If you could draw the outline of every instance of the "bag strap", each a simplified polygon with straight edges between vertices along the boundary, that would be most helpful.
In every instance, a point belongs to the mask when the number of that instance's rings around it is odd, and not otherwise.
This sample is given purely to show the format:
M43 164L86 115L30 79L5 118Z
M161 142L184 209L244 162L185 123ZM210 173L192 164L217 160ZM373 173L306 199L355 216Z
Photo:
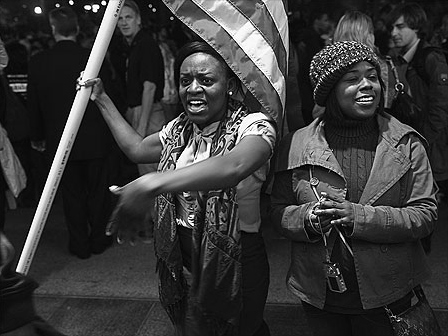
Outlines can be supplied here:
M392 59L390 56L386 56L386 60L389 64L393 73L395 79L396 85L395 83L394 89L398 92L403 92L404 90L404 85L399 79L399 77L398 72Z
M426 297L425 294L421 285L419 285L415 287L414 286L413 291L414 295L418 298L419 302L427 298Z
M418 285L412 289L413 294L417 297L418 301L421 302L426 300L426 296L425 295L423 289L421 285ZM400 317L399 316L394 314L387 305L383 307L389 317L390 318L396 321L400 321Z

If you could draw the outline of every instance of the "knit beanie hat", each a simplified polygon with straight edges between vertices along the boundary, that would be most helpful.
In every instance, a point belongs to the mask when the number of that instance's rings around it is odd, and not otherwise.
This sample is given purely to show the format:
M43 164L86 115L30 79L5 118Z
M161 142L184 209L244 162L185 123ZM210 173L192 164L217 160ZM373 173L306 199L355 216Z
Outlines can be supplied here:
M380 74L380 66L378 58L373 50L364 44L354 41L339 41L326 47L317 53L313 58L310 67L310 78L314 88L314 99L316 103L321 106L325 106L326 101L329 94L333 87L346 72L355 64L362 61L367 61L373 64L376 68L379 76Z

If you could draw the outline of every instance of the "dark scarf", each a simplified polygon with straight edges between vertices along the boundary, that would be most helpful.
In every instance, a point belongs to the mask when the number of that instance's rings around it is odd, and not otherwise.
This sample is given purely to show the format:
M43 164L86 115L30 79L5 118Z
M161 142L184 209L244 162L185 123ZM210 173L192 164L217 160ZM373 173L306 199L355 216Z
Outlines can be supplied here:
M177 232L175 201L175 195L171 193L161 194L156 198L156 210L158 214L157 224L154 231L158 273L160 282L159 289L160 301L180 334L183 328L188 328L188 335L235 335L238 331L238 320L242 306L241 255L240 233L238 218L238 206L236 198L236 186L227 189L209 191L196 202L195 225L193 230L192 275L192 282L190 290L183 274L182 257ZM211 157L225 154L234 148L242 119L248 114L247 109L235 101L230 101L228 111L221 122L212 143ZM193 131L193 125L183 112L178 118L167 137L167 144L162 152L158 171L166 171L175 169L177 160L184 149ZM186 314L188 316L189 326L185 325Z

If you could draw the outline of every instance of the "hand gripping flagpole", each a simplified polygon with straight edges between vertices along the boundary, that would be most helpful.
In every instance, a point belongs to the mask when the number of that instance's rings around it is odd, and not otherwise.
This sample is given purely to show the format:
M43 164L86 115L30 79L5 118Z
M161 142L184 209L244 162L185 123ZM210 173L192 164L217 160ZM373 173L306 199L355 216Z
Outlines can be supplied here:
M24 247L17 266L16 271L20 273L27 274L30 266L53 201L67 161L85 111L87 105L90 99L91 89L82 86L76 95L69 115L49 173L28 234ZM82 77L82 81L97 77L117 22L120 10L125 0L109 0L93 46Z

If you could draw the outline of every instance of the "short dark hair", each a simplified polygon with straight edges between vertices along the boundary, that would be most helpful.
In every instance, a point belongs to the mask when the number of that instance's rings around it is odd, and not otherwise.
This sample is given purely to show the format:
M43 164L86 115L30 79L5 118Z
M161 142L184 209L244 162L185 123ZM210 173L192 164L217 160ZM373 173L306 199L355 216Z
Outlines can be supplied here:
M179 49L175 62L174 67L174 77L176 86L179 86L180 70L182 64L185 59L189 56L195 53L204 53L208 54L212 56L220 62L230 78L236 76L227 64L221 55L212 47L207 43L203 41L192 41L187 43Z
M60 7L52 10L49 14L49 19L50 25L54 27L56 33L66 37L71 36L76 36L79 30L78 22L78 18L75 12L69 7Z
M141 14L140 9L136 2L132 0L125 0L123 7L128 7L132 9L136 15L141 17Z
M392 27L395 21L399 19L402 15L405 22L409 28L413 29L418 30L418 35L420 38L424 37L426 31L427 25L427 16L425 11L418 3L412 2L400 4L392 10L388 16L388 24Z

